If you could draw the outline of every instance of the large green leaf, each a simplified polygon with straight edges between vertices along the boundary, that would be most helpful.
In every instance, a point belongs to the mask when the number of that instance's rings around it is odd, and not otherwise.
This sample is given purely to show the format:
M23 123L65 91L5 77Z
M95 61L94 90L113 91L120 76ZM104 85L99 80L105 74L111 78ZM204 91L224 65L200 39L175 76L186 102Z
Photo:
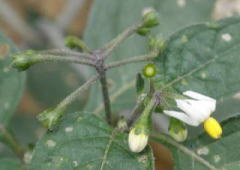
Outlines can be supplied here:
M15 161L17 160L5 159L0 159L0 169L3 170L24 170L24 169L20 163L20 162Z
M155 61L159 69L157 80L161 90L165 90L169 88L172 88L180 93L186 90L191 90L199 92L217 99L219 104L224 105L224 100L229 101L229 97L233 97L237 95L240 90L239 84L240 80L239 71L240 73L240 59L239 55L240 51L240 36L239 38L240 30L240 18L232 18L217 22L206 24L200 24L188 27L176 33L170 37L167 47L165 50ZM237 110L238 109L229 107L225 103L226 110L225 108L225 117L234 114L233 110ZM237 108L240 109L238 103ZM240 100L235 97L239 101Z
M0 46L1 50L0 59L0 107L0 124L7 125L14 112L22 94L24 88L25 74L23 73L19 73L15 70L9 68L10 60L10 56L11 56L17 52L17 50L13 44L6 37L1 34L0 35Z
M209 165L214 167L220 170L236 170L240 168L240 151L239 153L240 145L239 141L240 135L240 116L230 118L222 123L223 129L223 136L218 140L213 140L205 133L196 138L186 142L183 145L172 142L169 143L162 139L158 138L153 138L158 142L166 144L172 152L174 160L175 169L178 170L192 169L193 170L208 170L209 168L204 165L202 159Z
M102 46L117 35L126 28L136 22L141 18L141 11L146 7L154 7L159 12L160 20L160 26L153 30L156 34L161 33L166 35L176 31L177 30L182 27L196 22L209 20L215 0L200 0L202 1L193 0L130 0L132 1L124 0L115 1L111 0L96 0L93 6L88 26L87 27L85 37L86 42L93 48L98 48ZM110 95L112 96L113 106L113 110L116 111L130 109L133 105L135 100L134 89L133 91L135 75L140 69L141 64L136 64L134 65L126 66L114 69L108 72L107 75L109 79L110 89ZM146 39L140 36L135 35L122 44L119 48L114 51L111 57L108 61L114 61L123 59L142 54L147 53L146 46ZM101 96L99 84L96 84L91 92L90 103L87 110L92 111L97 107L97 111L101 111L102 107L102 96Z
M149 169L153 169L153 157L149 146L143 153L139 154L132 153L128 148L127 139L127 135L123 134L111 129L104 121L93 115L78 113L68 114L63 122L57 131L47 133L37 144L33 154L33 158L31 166L31 169L38 170L46 169L51 170L66 170L77 169L108 170L112 169L119 170L129 169L134 170Z

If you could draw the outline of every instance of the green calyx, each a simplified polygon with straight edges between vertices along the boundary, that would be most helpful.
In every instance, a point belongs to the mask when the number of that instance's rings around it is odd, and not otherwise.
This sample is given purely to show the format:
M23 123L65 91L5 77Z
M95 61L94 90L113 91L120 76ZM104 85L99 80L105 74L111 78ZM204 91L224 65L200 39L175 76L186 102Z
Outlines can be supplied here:
M33 58L34 55L37 55L37 52L32 50L29 50L23 53L20 53L12 57L12 61L11 63L12 67L16 68L19 71L23 71L29 68L32 64L36 63L36 62Z
M166 47L166 40L164 38L160 37L150 37L149 40L148 44L150 49L153 50L159 50L161 51L165 49Z
M138 118L132 128L133 129L135 129L135 133L136 135L139 134L144 134L148 136L150 134L151 128L151 122L152 124L151 118L151 114L154 109L155 105L153 100L154 99L150 100L149 101L139 118Z
M143 26L147 28L149 28L157 26L159 24L158 13L152 8L147 8L143 10L143 22L144 22Z
M58 125L61 120L61 118L65 109L60 108L56 107L54 107L49 109L48 109L44 111L37 116L38 121L46 128L50 130L53 130L56 125Z
M168 130L171 137L173 137L176 141L181 142L185 141L187 137L188 132L185 124L177 119L173 118L170 118L169 126Z
M82 40L77 37L73 36L67 36L65 39L65 46L71 49L79 49L83 51L90 52L90 50Z

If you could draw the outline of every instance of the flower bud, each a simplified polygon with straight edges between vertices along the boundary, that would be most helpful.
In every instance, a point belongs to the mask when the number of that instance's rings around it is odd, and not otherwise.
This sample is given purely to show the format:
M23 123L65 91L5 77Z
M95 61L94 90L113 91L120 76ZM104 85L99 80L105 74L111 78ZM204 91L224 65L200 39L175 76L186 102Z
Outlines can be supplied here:
M150 33L150 29L145 27L140 27L136 32L140 35L144 36Z
M153 64L146 64L143 69L143 75L148 78L151 78L155 76L156 74L156 66Z
M16 55L12 57L12 64L11 62L12 67L16 68L19 71L23 71L27 69L33 64L35 63L32 58L34 54L35 56L36 52L32 50L29 50L23 53L16 54Z
M65 46L66 46L71 49L77 48L78 49L88 52L90 52L90 50L82 40L77 37L73 36L67 36L65 39Z
M153 27L159 24L158 17L158 15L156 11L152 8L145 8L143 11L143 17L144 25L142 26L149 28Z
M178 142L182 142L186 140L188 135L188 131L185 124L182 122L174 118L170 118L169 128L168 129L169 135L173 138Z
M164 38L160 37L151 37L149 40L149 48L152 50L156 49L161 50L165 49L166 45L166 40Z
M128 138L129 147L132 152L141 152L146 146L148 142L148 138L150 133L151 127L151 114L155 106L155 104L154 100L150 100L144 110L140 117L137 119L130 132Z
M145 134L144 129L138 128L135 128L131 129L131 130L129 134L128 141L130 150L133 152L139 153L140 152L145 148L148 142L148 136L149 135Z
M60 122L62 115L64 111L64 109L59 109L58 107L55 107L48 109L44 111L37 116L38 122L39 120L41 124L46 128L50 130L51 130Z
M205 131L209 134L208 135L214 139L217 139L221 137L222 133L222 128L218 121L212 117L209 117L208 119L204 121L204 127Z

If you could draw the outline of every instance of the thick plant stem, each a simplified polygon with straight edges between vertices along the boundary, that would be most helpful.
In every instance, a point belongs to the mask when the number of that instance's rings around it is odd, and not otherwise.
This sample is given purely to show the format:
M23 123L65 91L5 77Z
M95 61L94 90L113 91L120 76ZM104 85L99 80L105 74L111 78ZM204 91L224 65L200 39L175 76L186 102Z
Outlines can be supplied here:
M3 137L5 144L9 146L14 153L18 156L20 160L23 160L24 155L24 151L22 147L17 141L15 138L5 127L1 126L0 127L0 132Z
M100 73L101 75L100 79L102 90L103 97L104 103L105 112L107 120L107 121L111 126L112 122L112 118L111 107L109 95L107 84L106 75L105 71L104 71Z
M112 40L101 49L99 50L101 54L102 59L104 59L109 56L110 53L126 39L131 35L137 31L135 30L138 30L143 24L142 20L141 22L138 23L133 25L120 34L114 39Z

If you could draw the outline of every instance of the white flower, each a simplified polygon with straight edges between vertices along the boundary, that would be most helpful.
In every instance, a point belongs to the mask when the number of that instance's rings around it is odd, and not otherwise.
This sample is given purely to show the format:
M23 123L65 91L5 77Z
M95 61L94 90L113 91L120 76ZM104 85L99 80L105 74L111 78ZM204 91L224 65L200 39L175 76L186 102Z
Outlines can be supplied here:
M128 140L130 150L133 152L139 153L140 152L145 148L148 142L148 135L146 135L146 134L142 132L140 133L136 133L136 129L134 128L130 131L129 135Z
M175 99L178 108L182 110L183 112L176 111L164 110L164 113L169 116L176 118L186 123L187 124L194 126L197 126L202 123L210 117L211 113L212 113L215 111L216 105L216 100L212 98L201 94L196 92L190 91L186 91L182 94L189 97L193 99Z

